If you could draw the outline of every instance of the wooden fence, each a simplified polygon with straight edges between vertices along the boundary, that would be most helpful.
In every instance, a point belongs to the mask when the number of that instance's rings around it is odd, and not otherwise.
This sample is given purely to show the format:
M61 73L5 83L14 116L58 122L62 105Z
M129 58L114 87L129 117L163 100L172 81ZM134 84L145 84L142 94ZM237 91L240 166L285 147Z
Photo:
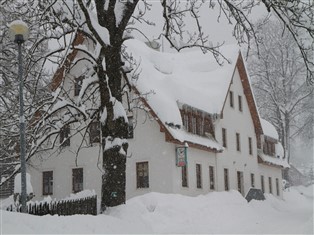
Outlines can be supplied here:
M43 215L48 215L46 214L54 215L56 214L60 216L61 215L65 216L69 215L82 214L86 214L97 215L97 195L89 197L79 199L63 201L53 201L49 203L45 202L40 202L39 204L33 203L35 204L29 204L27 208L27 213L29 214L42 216ZM14 208L12 205L6 209L9 211L13 211L14 210L18 212L20 212L21 208L21 206Z

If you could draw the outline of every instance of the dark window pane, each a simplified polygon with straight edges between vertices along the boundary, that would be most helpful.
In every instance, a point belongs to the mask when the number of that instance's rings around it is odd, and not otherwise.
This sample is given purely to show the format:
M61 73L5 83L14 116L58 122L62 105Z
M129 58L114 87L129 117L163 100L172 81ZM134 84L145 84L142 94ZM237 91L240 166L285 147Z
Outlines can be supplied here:
M74 86L74 96L78 96L80 92L82 85L84 77L85 76L81 76L76 78L75 77Z
M182 187L188 187L188 183L187 172L187 168L186 166L182 166L181 168L182 174Z
M45 171L47 172L43 172L43 195L52 195L53 193L53 171Z
M230 102L230 107L234 107L233 94L233 92L231 91L229 92Z
M138 162L140 163L136 163L136 167L137 181L137 188L149 188L149 173L148 162Z
M227 136L226 129L225 128L222 128L222 135L223 147L227 147L227 137L226 134Z
M243 111L242 102L242 96L238 96L239 110L240 111L242 112Z
M62 147L69 146L70 146L70 137L69 139L70 133L70 129L69 125L65 125L62 129L61 127L60 134L60 143Z
M196 181L197 185L197 188L202 188L202 184L201 171L201 166L200 164L196 164L196 177L197 183Z
M100 123L98 122L92 122L89 127L90 142L91 144L94 143L100 143Z
M224 171L224 177L225 191L228 191L229 189L229 176L228 169L225 168Z
M213 166L209 166L209 175L210 189L213 190L215 189L215 183L214 172L214 168Z
M83 168L75 168L77 169L72 169L72 191L75 193L79 192L83 190Z

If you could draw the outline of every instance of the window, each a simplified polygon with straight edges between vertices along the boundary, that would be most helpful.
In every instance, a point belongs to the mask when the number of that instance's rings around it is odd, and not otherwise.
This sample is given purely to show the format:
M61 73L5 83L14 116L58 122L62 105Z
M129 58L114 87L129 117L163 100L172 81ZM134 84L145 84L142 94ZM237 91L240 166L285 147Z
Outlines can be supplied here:
M225 168L224 171L224 177L225 191L228 191L229 189L229 174L228 169Z
M271 156L275 156L275 143L266 138L263 146L263 152L268 155Z
M267 178L269 179L269 193L273 194L272 193L272 181L271 177Z
M72 169L72 191L75 193L79 192L83 190L83 168L75 168L77 169Z
M134 129L133 122L133 118L134 117L130 116L128 118L128 134L127 138L129 139L133 139L134 137Z
M237 151L240 151L241 150L240 145L240 134L238 133L236 133L236 147Z
M100 123L98 122L92 122L89 127L90 142L91 144L94 143L100 143Z
M149 188L149 173L148 162L138 162L137 164L136 162L136 166L137 184L137 188Z
M183 126L186 131L200 136L204 136L208 134L214 136L214 131L212 125L212 119L210 115L203 112L194 108L188 106L184 106L182 110L181 108L180 111L182 119ZM172 124L172 126L172 127L177 128L177 125L174 126L172 122L168 124L171 126L170 124Z
M215 181L214 172L214 168L213 166L209 166L209 176L210 190L214 190L215 188Z
M261 175L261 189L263 193L265 193L265 189L264 180L264 176Z
M62 129L61 127L60 134L60 143L62 147L69 146L70 146L70 139L69 137L70 133L70 129L69 125L65 125Z
M239 107L239 111L243 112L241 111L243 111L242 102L242 96L239 95L238 98Z
M189 118L188 114L184 113L183 118L183 124L186 129L187 132L189 132Z
M202 188L202 184L201 171L201 164L196 164L196 182L197 188Z
M204 129L205 122L204 121L204 117L202 116L199 120L199 135L204 136L204 132L205 134Z
M194 116L192 116L192 133L194 134L198 134L197 131L197 124L196 117Z
M233 96L233 92L231 91L229 92L230 100L230 107L232 107L233 109L234 105Z
M237 171L237 178L238 190L242 195L244 192L243 177L243 172L239 171Z
M74 96L78 96L80 92L82 85L82 81L83 83L84 76L81 76L74 79Z
M279 180L280 179L276 178L276 192L278 197L280 195L279 186Z
M249 154L252 155L253 154L252 147L252 138L250 137L248 138L249 150Z
M255 176L252 172L251 174L251 187L254 188L255 188Z
M187 166L183 166L181 167L182 177L182 187L188 187L188 181L187 170Z
M53 171L47 171L43 172L43 195L52 195L53 193Z
M226 129L225 128L222 128L222 137L223 147L227 147L227 137L226 134L227 136Z

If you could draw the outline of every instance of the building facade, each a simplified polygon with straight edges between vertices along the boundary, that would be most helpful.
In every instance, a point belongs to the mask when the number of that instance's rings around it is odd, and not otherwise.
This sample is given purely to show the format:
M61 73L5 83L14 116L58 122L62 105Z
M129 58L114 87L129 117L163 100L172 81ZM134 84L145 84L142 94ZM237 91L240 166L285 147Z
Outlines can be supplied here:
M185 54L165 54L149 48L143 43L131 40L127 46L133 55L142 57L141 72L138 81L133 83L133 89L130 95L144 94L151 89L156 89L148 97L139 99L139 103L126 111L129 122L129 146L126 171L126 193L127 199L150 192L171 193L194 196L215 191L238 190L244 197L251 187L261 189L266 193L270 193L282 199L282 169L289 166L274 147L274 154L268 154L267 149L263 147L267 138L267 129L263 126L257 110L249 80L241 54L236 46L228 46L224 49L226 57L231 59L227 65L219 66L210 54L204 55L200 52L189 52ZM102 164L99 123L93 123L88 126L87 135L83 138L77 130L83 127L74 124L62 129L59 135L60 147L35 157L28 165L36 201L48 195L54 198L61 199L86 189L94 190L100 199L101 194ZM82 79L80 71L89 64L76 64L64 77L56 76L63 81L62 86L74 101L78 95ZM78 53L73 57L80 58L83 54ZM280 145L277 137L275 144Z

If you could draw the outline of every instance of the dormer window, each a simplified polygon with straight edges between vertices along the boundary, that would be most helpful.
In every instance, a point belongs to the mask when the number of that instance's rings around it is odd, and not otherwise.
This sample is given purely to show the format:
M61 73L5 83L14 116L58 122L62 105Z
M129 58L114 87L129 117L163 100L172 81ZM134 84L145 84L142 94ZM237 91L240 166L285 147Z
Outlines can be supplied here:
M275 143L276 145L275 141L272 140L266 137L265 136L265 140L263 146L263 150L264 154L271 156L275 156Z
M201 111L190 108L186 108L182 110L180 110L183 124L185 130L196 135L203 136L205 136L206 133L210 133L214 136L212 128L211 119L209 115L204 113Z
M85 76L79 76L81 77L76 77L74 80L74 96L78 96L80 92L82 85L84 77Z
M197 126L196 117L194 116L192 116L192 131L190 131L194 134L199 134L201 133L197 133Z

